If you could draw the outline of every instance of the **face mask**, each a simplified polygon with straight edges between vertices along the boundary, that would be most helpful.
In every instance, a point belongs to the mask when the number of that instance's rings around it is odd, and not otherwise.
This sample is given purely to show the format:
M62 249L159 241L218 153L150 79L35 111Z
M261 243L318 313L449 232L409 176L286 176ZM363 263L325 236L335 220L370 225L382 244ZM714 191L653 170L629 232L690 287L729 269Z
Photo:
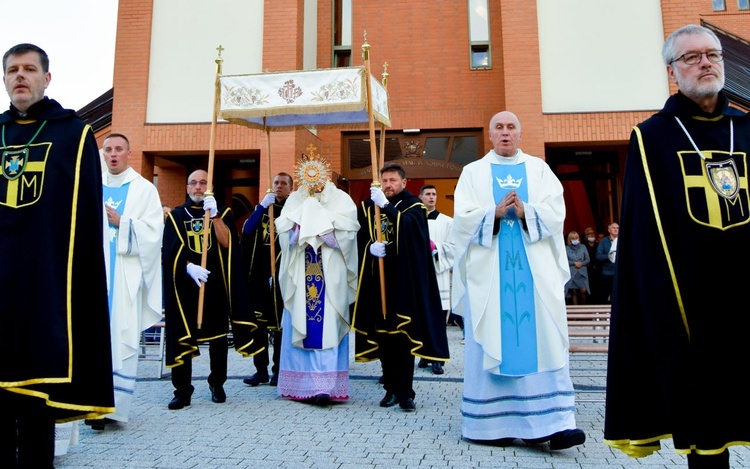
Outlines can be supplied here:
M572 243L571 244L574 246L578 245L579 244L579 240L574 240L570 242Z
M595 238L594 237L591 237L587 238L588 242L595 242Z

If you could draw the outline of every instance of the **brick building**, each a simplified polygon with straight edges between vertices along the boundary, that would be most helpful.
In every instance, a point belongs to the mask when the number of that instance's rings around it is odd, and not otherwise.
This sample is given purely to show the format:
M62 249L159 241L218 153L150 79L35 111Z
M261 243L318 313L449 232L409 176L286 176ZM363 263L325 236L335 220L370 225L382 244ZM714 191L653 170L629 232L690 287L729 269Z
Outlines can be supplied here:
M491 147L486 128L493 114L506 109L518 114L523 128L522 150L545 159L564 181L568 211L567 230L595 226L603 232L608 221L617 219L622 171L631 127L657 111L675 88L669 83L660 55L661 43L670 32L687 23L700 23L715 28L734 55L727 54L727 85L734 104L747 109L750 51L750 12L747 0L534 0L421 0L376 2L357 0L119 0L113 91L80 111L95 121L100 144L109 131L127 134L132 144L132 166L157 185L164 203L174 206L184 202L186 175L195 168L206 168L210 149L217 50L222 46L222 74L245 74L362 65L361 45L370 44L371 71L377 78L387 71L391 124L385 135L385 160L404 163L413 192L428 181L439 188L438 208L449 215L453 213L452 192L463 165L484 155ZM265 132L219 121L215 127L213 182L218 199L232 205L239 220L269 187L272 173L290 171L311 142L330 160L336 183L348 189L355 201L365 197L372 179L368 128Z

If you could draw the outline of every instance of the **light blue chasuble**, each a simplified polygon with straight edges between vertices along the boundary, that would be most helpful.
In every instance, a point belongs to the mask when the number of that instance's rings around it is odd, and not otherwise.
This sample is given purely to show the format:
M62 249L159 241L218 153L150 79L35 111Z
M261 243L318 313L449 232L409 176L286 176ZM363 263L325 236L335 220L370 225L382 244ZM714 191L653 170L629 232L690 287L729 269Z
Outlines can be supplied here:
M538 371L537 342L533 278L530 270L527 256L522 238L522 225L512 208L509 213L500 220L500 229L497 237L500 268L499 267L501 321L502 359L500 374L514 376L527 375ZM493 193L496 205L510 191L514 190L523 201L528 201L528 191L525 164L510 165L492 164Z
M119 187L109 187L103 184L103 194L104 204L116 210L118 214L123 215L130 183L128 182ZM117 257L117 233L119 228L109 223L109 262L109 271L110 284L114 283L115 273L115 269ZM111 316L113 294L114 288L110 287L108 294L109 310Z

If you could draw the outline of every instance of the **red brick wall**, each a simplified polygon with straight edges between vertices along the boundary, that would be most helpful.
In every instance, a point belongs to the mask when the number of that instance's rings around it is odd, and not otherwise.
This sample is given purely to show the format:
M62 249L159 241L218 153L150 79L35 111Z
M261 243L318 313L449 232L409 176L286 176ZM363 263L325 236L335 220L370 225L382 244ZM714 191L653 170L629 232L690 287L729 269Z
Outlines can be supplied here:
M632 126L649 116L654 111L543 115L542 110L536 3L523 0L489 0L492 68L488 70L469 70L467 2L454 0L416 0L386 3L363 0L353 0L353 65L362 65L361 48L366 31L371 54L371 72L377 77L381 77L384 62L388 62L390 109L393 129L416 128L485 128L494 113L507 109L519 115L524 131L523 150L544 157L545 145L573 143L626 143ZM115 58L113 122L112 127L96 136L101 140L109 131L125 133L131 141L133 168L150 177L155 152L175 155L208 153L210 142L210 123L145 125L153 0L120 0ZM302 69L304 0L264 0L263 69L271 71ZM702 19L741 37L750 38L750 13L737 11L736 0L727 0L727 13L713 13L711 0L662 0L665 36L686 23L698 23ZM320 130L317 136L305 130L271 133L271 172L292 171L295 161L312 142L331 162L333 171L342 172L341 130ZM264 132L230 124L218 124L216 131L216 154L260 149L261 154L260 191L264 192L269 181L268 140ZM157 168L159 190L165 204L176 205L185 200L185 175L181 166ZM318 0L318 68L331 68L331 0ZM485 132L485 149L492 148Z
M115 57L115 72L113 77L114 101L111 131L126 135L131 143L130 165L148 179L153 170L149 167L144 167L142 151L146 142L144 131L144 124L146 120L146 112L151 34L152 10L152 0L128 0L119 2Z

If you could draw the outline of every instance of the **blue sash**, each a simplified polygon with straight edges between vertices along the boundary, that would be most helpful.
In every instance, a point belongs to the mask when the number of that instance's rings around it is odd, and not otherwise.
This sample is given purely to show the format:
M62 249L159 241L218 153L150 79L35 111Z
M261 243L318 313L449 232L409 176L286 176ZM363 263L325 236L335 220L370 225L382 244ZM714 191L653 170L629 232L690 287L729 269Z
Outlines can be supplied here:
M126 203L130 183L129 182L119 187L109 187L103 184L103 198L105 205L108 205L116 210L118 214L123 215ZM117 235L119 228L109 223L109 270L110 286L108 294L110 316L111 315L113 294L114 289L113 287L115 276L115 269L117 257Z
M500 287L502 361L499 374L515 376L531 374L538 371L537 343L534 292L533 278L530 270L521 232L523 226L512 208L509 213L500 220L500 230L498 235ZM510 191L515 190L518 196L524 201L528 200L525 164L511 165L492 164L493 192L496 205Z
M325 297L325 285L320 248L316 251L308 244L305 249L305 283L307 327L306 336L303 340L303 348L308 349L321 349L323 340L323 329Z

